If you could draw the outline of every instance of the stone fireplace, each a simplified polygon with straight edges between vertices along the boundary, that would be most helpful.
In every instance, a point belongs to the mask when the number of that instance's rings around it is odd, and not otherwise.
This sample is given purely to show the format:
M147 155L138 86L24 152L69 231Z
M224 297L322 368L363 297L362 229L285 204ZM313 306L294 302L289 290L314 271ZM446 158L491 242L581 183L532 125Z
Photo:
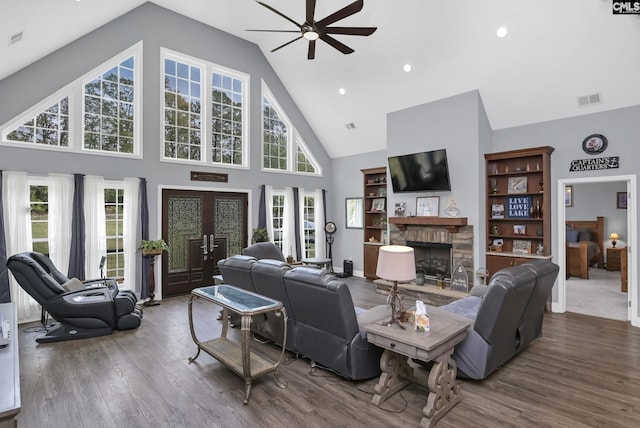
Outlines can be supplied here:
M439 252L435 255L424 255L421 248L416 251L416 246L411 244L417 242L422 247L426 244L450 252L450 270L446 280L447 286L451 275L451 270L460 264L465 268L470 286L474 283L473 226L467 225L467 219L460 217L447 218L443 217L390 217L390 244L412 246L416 252L416 261L420 258L441 259L444 253ZM437 277L437 271L436 275L426 274L427 283L434 284ZM436 265L440 262L436 260Z

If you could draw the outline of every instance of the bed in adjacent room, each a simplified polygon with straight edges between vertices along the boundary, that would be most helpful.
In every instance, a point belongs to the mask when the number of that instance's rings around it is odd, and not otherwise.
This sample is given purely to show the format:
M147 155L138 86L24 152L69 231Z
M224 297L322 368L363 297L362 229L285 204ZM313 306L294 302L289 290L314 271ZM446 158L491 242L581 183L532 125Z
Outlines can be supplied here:
M576 220L566 221L566 277L576 276L582 279L589 279L588 268L597 264L597 268L604 268L603 250L604 230L604 217L600 216L593 220Z

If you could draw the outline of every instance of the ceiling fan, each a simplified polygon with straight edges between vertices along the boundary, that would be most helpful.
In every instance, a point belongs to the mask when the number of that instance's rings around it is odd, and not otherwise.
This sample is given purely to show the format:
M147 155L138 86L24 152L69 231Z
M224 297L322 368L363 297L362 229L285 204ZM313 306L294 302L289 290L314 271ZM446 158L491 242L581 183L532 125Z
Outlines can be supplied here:
M298 37L272 50L274 52L302 38L309 41L307 58L311 60L315 58L315 50L316 40L319 39L327 43L344 54L349 54L354 52L354 50L329 35L332 34L368 36L375 32L378 27L331 27L330 25L362 10L363 6L364 0L357 0L341 9L318 21L314 19L316 0L306 0L306 19L304 23L300 24L274 8L260 1L256 2L296 25L300 30L246 30L249 31L270 32L301 33Z

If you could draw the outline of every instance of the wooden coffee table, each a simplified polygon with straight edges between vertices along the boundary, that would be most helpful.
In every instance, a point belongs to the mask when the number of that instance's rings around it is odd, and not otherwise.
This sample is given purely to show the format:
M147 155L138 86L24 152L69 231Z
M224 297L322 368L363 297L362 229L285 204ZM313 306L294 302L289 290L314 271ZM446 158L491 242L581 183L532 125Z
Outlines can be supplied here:
M472 324L471 320L438 308L427 306L430 317L430 332L415 332L411 323L403 323L405 330L396 325L387 326L380 323L366 325L367 337L369 342L385 349L380 362L382 373L376 387L372 403L379 406L388 398L412 382L426 386L429 391L420 426L425 428L433 426L439 419L462 399L460 387L456 379L457 367L451 356L455 346L466 337L468 327ZM409 365L408 357L425 362L433 361L433 365L427 376L423 367L414 363L414 366Z

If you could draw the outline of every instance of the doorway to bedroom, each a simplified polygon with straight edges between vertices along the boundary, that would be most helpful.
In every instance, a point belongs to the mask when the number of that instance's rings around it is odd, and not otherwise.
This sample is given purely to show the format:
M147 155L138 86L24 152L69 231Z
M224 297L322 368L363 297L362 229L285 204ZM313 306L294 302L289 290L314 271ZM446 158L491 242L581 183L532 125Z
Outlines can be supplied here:
M558 231L558 259L562 267L558 282L558 301L553 310L557 312L572 312L612 319L631 321L634 326L638 324L637 310L636 285L637 268L634 259L627 256L636 233L636 224L632 221L636 212L635 202L627 199L627 195L635 194L636 176L614 176L610 177L593 177L558 181L559 202Z

